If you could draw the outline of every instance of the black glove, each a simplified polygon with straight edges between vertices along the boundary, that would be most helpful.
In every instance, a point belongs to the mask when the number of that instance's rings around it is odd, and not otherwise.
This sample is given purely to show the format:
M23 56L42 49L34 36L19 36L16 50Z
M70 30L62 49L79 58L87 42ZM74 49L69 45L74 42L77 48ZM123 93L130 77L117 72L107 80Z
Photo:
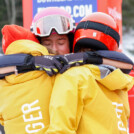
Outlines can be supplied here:
M58 73L61 68L63 67L62 63L53 56L37 56L33 57L32 55L26 54L13 54L11 55L4 55L0 56L0 67L3 67L16 66L17 70L17 73L22 73L31 71L36 70L43 70L50 76L51 76ZM0 74L0 78L4 78L4 76L7 76L15 73L14 70L13 72L2 74Z
M31 55L27 54L25 58L25 60L22 65L16 65L16 66L18 73L23 73L35 70L36 69L34 63L34 57ZM18 58L19 58L19 57L18 56Z
M55 56L46 55L44 56L36 56L34 57L35 61L34 60L35 64L35 68L38 70L43 70L50 76L57 74L61 69L63 66L63 65L59 60L55 58Z
M28 63L23 66L17 66L18 73L22 73L35 70L43 70L50 76L52 76L58 73L59 71L63 66L63 64L53 56L48 55L42 56L38 56L32 57L34 56L29 55L29 57L27 57L27 62L25 63Z
M86 51L88 52L84 52L84 54L86 58L85 57L86 62L85 60L86 64L102 64L103 63L102 56L100 55L95 51Z
M60 71L60 73L63 73L64 72L71 67L76 66L78 66L86 64L102 64L102 58L94 52L92 51L87 52L75 53L74 53L63 55L54 56L62 63L63 63L64 66L63 67Z

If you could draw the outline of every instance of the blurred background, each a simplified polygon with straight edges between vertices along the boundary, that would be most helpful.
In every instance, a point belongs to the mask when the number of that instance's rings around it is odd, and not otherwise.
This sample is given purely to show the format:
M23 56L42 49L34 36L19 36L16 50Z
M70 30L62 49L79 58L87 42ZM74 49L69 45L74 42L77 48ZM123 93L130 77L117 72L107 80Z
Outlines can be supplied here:
M123 43L122 47L122 51L127 55L134 61L134 38L133 40L134 34L134 0L123 0L122 7L123 29L123 38L122 43ZM7 24L15 24L23 26L22 4L22 0L0 0L0 30L1 30L4 25ZM1 47L1 42L2 36L0 31L0 54L1 53L3 53ZM3 134L1 129L2 129L0 125L0 134Z

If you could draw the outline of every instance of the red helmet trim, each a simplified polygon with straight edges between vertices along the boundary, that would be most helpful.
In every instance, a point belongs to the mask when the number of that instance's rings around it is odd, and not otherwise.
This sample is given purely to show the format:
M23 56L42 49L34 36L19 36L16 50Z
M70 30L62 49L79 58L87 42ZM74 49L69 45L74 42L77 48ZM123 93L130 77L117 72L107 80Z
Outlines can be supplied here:
M80 22L77 27L76 30L81 29L92 29L97 30L106 34L110 36L115 39L118 44L119 44L120 38L119 34L118 33L115 29L113 29L110 27L106 25L96 22L88 21L83 21L85 22Z
M75 33L73 48L73 52L74 51L75 45L80 39L88 38L100 41L101 42L104 44L105 44L105 46L109 49L107 50L116 51L118 47L118 45L115 39L114 40L111 36L104 34L104 33L97 30L89 29L78 29ZM89 46L90 48L90 43Z

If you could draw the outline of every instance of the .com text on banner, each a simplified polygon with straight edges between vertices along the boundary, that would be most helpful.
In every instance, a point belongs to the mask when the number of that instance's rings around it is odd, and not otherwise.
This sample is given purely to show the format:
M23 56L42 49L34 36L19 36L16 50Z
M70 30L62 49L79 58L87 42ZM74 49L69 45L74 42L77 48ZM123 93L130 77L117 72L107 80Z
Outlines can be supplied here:
M96 12L97 10L97 0L33 0L33 16L35 16L35 14L46 7L51 7L53 6L62 8L69 12L72 16L76 23L78 22L85 16L92 13L92 12Z

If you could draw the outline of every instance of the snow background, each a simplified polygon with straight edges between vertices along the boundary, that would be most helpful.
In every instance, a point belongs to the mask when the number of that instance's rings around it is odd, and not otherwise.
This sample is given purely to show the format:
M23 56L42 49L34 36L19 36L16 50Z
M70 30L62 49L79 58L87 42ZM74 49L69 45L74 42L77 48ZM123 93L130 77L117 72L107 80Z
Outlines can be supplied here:
M134 29L130 29L129 32L125 33L123 31L122 45L122 52L124 53L134 61ZM133 50L133 55L132 53Z

